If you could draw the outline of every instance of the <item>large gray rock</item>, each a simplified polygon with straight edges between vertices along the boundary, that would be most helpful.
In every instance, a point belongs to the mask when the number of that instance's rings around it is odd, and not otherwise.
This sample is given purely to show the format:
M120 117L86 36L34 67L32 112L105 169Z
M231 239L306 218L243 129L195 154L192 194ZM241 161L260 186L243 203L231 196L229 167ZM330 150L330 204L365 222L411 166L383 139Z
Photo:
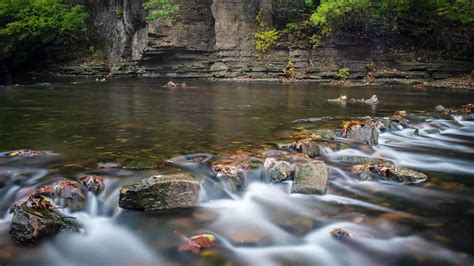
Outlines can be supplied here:
M329 169L327 165L323 162L319 161L313 161L301 164L296 166L294 181L293 186L291 192L295 193L312 194L326 194L327 189L328 185L329 175Z
M369 145L377 145L378 143L378 139L379 135L375 126L369 125L365 125L357 128L353 128L345 133L345 137L358 141L362 142Z
M12 237L13 241L21 245L29 246L36 245L41 240L53 236L62 231L79 231L79 226L71 220L62 216L52 209L41 207L41 203L36 206L32 206L45 199L41 195L36 195L29 198L25 201L19 204L15 204L10 211L14 214L9 229L9 233Z
M321 147L318 145L316 141L310 140L300 140L290 145L290 148L294 150L302 153L307 156L311 158L315 158L322 155Z
M152 210L183 208L192 207L197 205L199 196L200 184L191 175L183 173L178 173L176 174L152 176L137 183L125 186L120 189L119 206L126 209L151 211Z

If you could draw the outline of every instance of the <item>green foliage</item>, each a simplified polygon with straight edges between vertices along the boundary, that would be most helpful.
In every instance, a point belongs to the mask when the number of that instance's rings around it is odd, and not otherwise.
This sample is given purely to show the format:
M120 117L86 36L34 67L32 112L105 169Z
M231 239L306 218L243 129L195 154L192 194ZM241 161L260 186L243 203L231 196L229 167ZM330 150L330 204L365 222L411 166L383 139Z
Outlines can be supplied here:
M114 10L115 13L117 17L121 17L119 18L123 17L123 13L124 11L122 7L120 6L116 6Z
M272 47L276 44L280 37L280 33L278 30L274 29L268 29L262 18L262 13L261 11L257 14L256 18L259 28L259 32L255 33L254 38L255 36L255 46L260 55L261 56L265 56Z
M311 16L310 20L314 25L320 29L319 34L322 37L330 36L335 30L351 30L363 28L369 2L368 0L336 0L332 1L323 1Z
M271 30L263 31L255 33L255 39L256 39L255 43L257 51L262 55L266 54L277 42L279 38L280 34L278 30L274 29Z
M339 78L343 79L347 79L349 76L350 72L349 68L345 67L344 67L340 69L339 68L337 75Z
M436 11L438 15L445 18L455 22L459 22L463 24L474 24L474 4L472 0L467 0L463 1L454 1L454 3L445 3L439 6Z
M169 25L173 24L176 20L176 16L180 9L180 5L173 2L173 0L151 0L143 4L144 8L150 12L146 18L147 22L157 22L164 23Z
M290 79L295 79L297 74L296 70L295 65L291 60L289 60L286 67L284 71L285 71L286 77Z
M472 0L460 0L456 1L448 0L380 0L376 1L368 0L322 0L320 5L315 9L309 19L312 25L317 28L317 33L310 37L310 41L314 46L318 46L324 38L342 33L356 33L368 36L383 36L388 39L392 34L395 42L401 42L400 35L418 44L429 46L449 47L450 43L462 43L463 40L454 42L454 38L464 38L468 35L472 35L472 29L474 22L474 4Z
M0 44L0 60L6 58L14 52L20 49L22 53L28 53L22 49L26 46L39 47L55 40L73 37L79 31L85 29L85 21L88 16L81 5L69 6L65 4L60 0L2 0L0 3ZM33 49L29 49L33 52Z

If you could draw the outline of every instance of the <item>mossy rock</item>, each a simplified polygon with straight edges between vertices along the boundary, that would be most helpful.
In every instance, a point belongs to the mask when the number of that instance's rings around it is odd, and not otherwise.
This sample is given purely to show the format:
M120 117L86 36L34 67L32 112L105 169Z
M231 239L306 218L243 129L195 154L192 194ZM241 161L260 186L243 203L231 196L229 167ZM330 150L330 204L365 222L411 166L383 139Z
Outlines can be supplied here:
M191 175L183 173L178 173L176 174L152 176L134 184L124 186L120 189L119 206L126 209L150 211L154 210L167 209L184 208L196 206L198 202L200 189L200 184Z

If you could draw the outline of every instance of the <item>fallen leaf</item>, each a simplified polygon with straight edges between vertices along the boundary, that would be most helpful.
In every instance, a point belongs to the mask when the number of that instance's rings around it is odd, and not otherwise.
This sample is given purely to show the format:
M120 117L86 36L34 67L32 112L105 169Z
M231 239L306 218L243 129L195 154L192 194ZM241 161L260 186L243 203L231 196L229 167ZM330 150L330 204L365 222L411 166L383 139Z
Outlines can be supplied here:
M194 236L188 238L188 237L184 236L186 239L186 243L185 243L179 247L179 251L183 252L190 251L197 255L199 254L202 249L212 248L215 247L215 238L213 235L209 234L203 234Z

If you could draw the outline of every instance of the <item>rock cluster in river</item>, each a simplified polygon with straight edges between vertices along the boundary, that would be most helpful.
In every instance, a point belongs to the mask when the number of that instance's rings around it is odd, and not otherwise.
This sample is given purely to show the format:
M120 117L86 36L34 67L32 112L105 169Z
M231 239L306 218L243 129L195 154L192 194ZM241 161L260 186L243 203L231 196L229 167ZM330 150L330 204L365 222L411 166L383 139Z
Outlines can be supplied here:
M412 184L424 182L428 180L428 176L426 174L404 167L398 166L393 162L386 159L369 157L359 156L339 156L332 159L340 163L353 165L352 168L352 173L356 174L362 181L386 181L404 184Z
M90 191L97 194L103 190L104 185L101 176L86 176L81 178L81 182L70 179L63 179L39 188L18 201L10 207L10 211L13 215L9 229L9 233L15 242L22 245L34 245L44 238L50 237L62 231L71 231L78 232L81 225L72 218L66 217L61 214L57 209L66 207L75 210L83 208L86 200L86 192ZM62 204L58 207L51 199Z
M435 109L436 111L441 112L447 115L452 115L459 116L461 120L470 121L474 121L474 103L468 103L470 104L463 105L459 108L454 107L450 108L445 108L444 106L440 105L436 106Z

